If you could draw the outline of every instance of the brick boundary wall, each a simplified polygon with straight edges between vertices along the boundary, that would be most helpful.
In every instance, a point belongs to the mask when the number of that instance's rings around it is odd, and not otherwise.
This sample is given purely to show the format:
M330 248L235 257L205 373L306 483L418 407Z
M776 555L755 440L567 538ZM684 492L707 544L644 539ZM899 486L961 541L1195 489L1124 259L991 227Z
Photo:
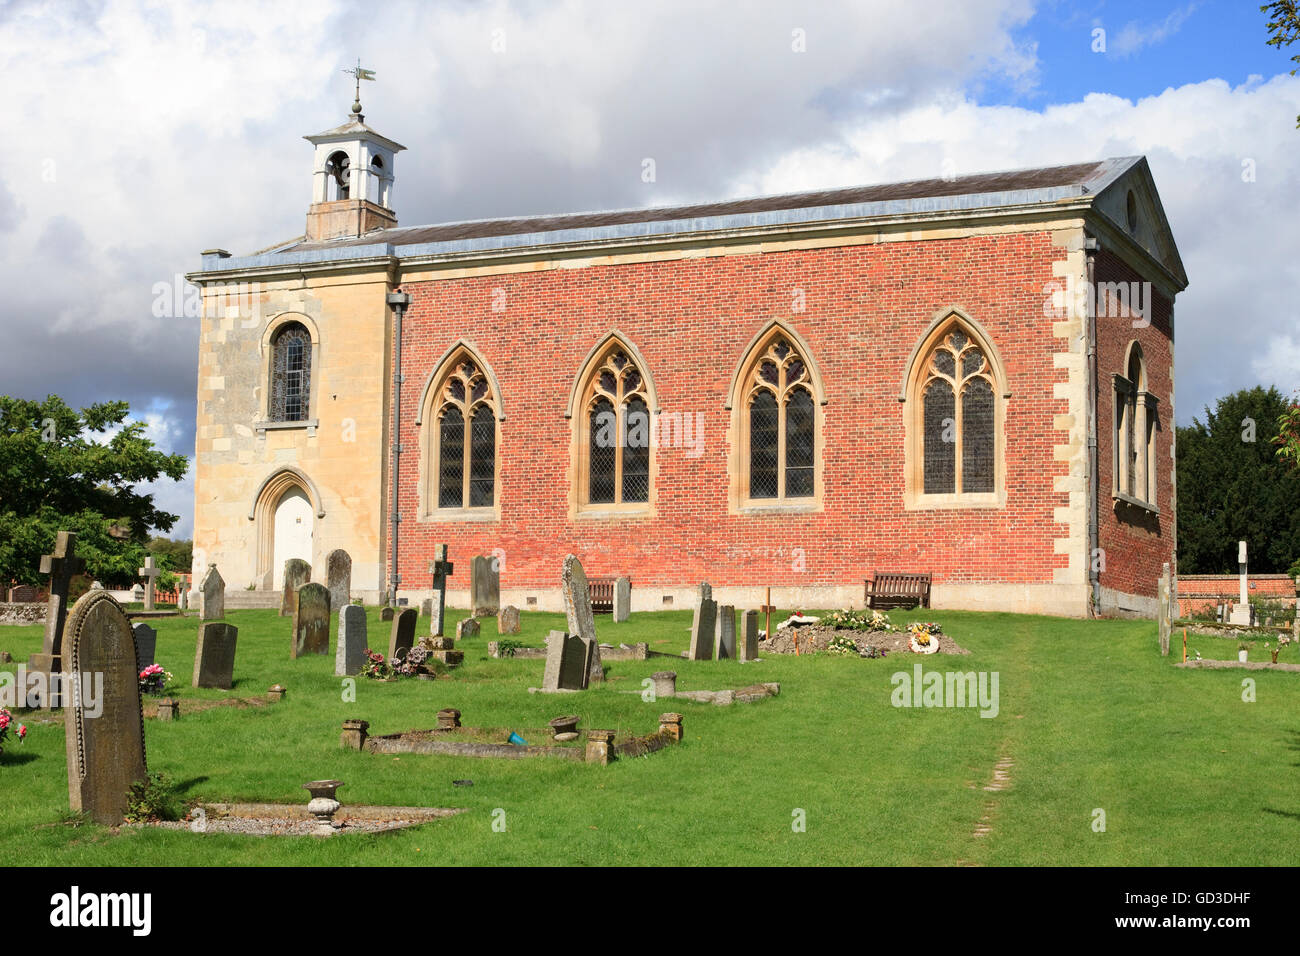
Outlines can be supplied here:
M1179 607L1179 616L1187 617L1207 605L1217 606L1222 603L1235 603L1239 598L1239 574L1218 574L1214 575L1180 575L1177 580ZM1283 601L1294 607L1297 602L1296 581L1286 574L1248 574L1248 596Z

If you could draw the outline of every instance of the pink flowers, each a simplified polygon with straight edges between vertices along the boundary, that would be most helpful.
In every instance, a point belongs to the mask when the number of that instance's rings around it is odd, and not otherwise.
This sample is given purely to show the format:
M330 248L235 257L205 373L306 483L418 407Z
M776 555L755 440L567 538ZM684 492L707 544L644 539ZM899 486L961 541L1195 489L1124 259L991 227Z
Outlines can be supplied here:
M141 693L156 696L161 696L167 684L173 679L171 674L167 672L158 664L152 664L140 671L139 676L139 688Z
M8 709L0 708L0 744L7 738L14 723L13 715ZM27 733L26 725L18 724L13 732L20 742L24 740Z

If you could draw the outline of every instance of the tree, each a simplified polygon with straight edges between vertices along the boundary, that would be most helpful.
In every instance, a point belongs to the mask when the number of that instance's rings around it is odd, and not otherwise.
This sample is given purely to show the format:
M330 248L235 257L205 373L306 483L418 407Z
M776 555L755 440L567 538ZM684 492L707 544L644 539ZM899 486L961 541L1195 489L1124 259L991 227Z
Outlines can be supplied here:
M1237 571L1237 541L1248 541L1250 569L1263 573L1285 572L1300 556L1300 474L1275 453L1273 442L1277 436L1279 419L1288 409L1288 402L1276 388L1255 387L1221 398L1213 411L1206 407L1204 423L1194 418L1191 426L1177 428L1177 492L1178 564L1180 573L1220 573Z
M40 584L39 557L52 549L59 529L78 533L77 554L86 560L88 573L106 583L134 582L146 553L145 545L150 529L169 530L179 517L156 509L152 494L138 493L135 485L165 476L180 481L189 465L185 455L161 453L144 434L144 424L128 420L129 407L125 401L98 403L76 412L53 394L41 402L0 396L0 581Z
M1273 443L1279 446L1276 453L1279 458L1288 463L1293 470L1300 471L1300 391L1297 391L1297 397L1278 419L1278 435L1273 439Z
M1298 12L1296 0L1275 0L1271 3L1261 5L1260 10L1270 15L1266 27L1270 34L1270 39L1265 43L1281 50L1300 38L1300 12ZM1293 62L1300 63L1300 54L1292 57ZM1297 128L1300 128L1300 116L1297 116ZM1291 75L1295 75L1297 70L1292 68Z

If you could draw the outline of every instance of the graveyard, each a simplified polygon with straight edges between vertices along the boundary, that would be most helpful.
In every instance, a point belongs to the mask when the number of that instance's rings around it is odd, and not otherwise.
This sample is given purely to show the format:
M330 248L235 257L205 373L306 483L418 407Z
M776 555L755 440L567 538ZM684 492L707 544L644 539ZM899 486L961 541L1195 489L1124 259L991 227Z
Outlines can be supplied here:
M576 631L568 614L522 611L517 633L498 634L496 616L482 616L475 635L466 609L446 608L443 629L463 658L421 679L341 678L336 609L324 626L273 609L219 610L205 594L198 611L147 620L157 634L152 658L171 675L165 697L177 702L175 719L160 720L158 702L146 697L142 727L149 772L165 774L180 801L198 805L281 804L302 814L308 781L343 781L334 798L359 813L370 807L422 808L425 822L386 832L341 831L329 839L99 825L70 809L65 715L59 711L17 711L29 733L0 754L0 860L9 865L515 865L540 864L1295 865L1300 859L1294 840L1294 756L1300 744L1300 673L1180 668L1181 652L1160 655L1156 623L920 609L889 611L894 627L934 621L966 654L924 656L897 649L875 659L826 652L768 653L760 641L756 660L694 659L691 609L594 617L604 659L585 689L548 693L548 636ZM366 721L371 738L432 732L455 710L463 729L445 737L500 749L512 732L530 749L568 749L575 759L504 759L482 754L401 752L346 746L345 721ZM896 685L916 668L999 674L997 711L923 705L897 706ZM229 659L229 686L195 686L196 632L214 623L238 632ZM604 730L610 744L655 732L669 714L680 714L681 742L607 761L575 758ZM368 646L386 655L399 630L380 607L345 606L353 629L363 616ZM0 629L0 645L17 663L42 654L44 628L23 624ZM1204 659L1236 659L1235 639L1196 633L1188 641ZM691 694L779 684L779 692L727 703ZM582 739L557 744L546 736L553 720L576 715ZM674 672L677 696L645 700L647 686L663 689L664 673ZM416 639L431 631L425 613L408 608ZM773 616L822 615L826 611L783 607ZM1253 702L1243 702L1243 676L1254 680ZM591 658L583 655L576 681L591 673ZM1269 660L1262 644L1249 652L1252 662ZM71 626L86 630L84 607Z

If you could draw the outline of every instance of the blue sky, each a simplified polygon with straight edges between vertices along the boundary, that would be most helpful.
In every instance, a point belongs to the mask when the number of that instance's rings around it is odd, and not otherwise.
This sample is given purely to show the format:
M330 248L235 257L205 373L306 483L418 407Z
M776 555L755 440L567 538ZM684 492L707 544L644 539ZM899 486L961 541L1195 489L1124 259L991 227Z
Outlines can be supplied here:
M1290 394L1300 383L1299 218L1293 215L1300 189L1300 77L1288 76L1294 52L1266 47L1265 17L1254 0L1120 3L1110 0L866 0L809 4L800 0L658 0L653 4L609 4L592 0L428 2L101 0L76 4L28 2L0 3L0 61L14 149L0 151L0 322L0 393L36 398L56 392L75 405L124 398L164 450L194 454L198 321L154 312L155 287L197 267L199 251L216 246L242 254L301 235L310 193L311 148L301 137L342 123L354 92L343 71L361 58L379 77L363 90L368 123L408 147L396 164L395 208L403 225L476 218L707 201L746 195L1146 155L1191 281L1178 300L1176 421L1183 425L1218 397L1262 382ZM155 488L161 506L182 516L175 532L190 534L193 493L189 480ZM659 178L649 186L640 177L642 158L656 158ZM1106 53L1092 52L1097 27L1105 29ZM791 48L795 30L807 35L803 52Z

